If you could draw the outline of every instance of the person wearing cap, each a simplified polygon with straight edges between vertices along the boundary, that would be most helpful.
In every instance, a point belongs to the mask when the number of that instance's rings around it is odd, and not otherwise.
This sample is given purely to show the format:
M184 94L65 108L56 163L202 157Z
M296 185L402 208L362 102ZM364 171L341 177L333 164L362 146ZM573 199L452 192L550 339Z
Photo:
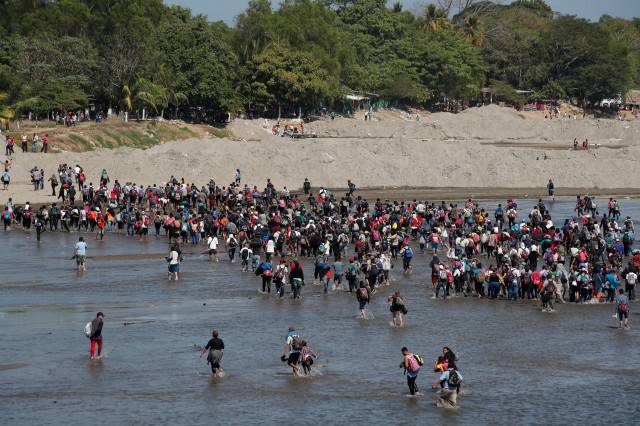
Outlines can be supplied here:
M284 363L286 361L288 365L292 368L292 372L294 376L299 376L300 374L298 365L300 357L300 352L302 349L302 341L299 335L293 327L289 327L287 335L285 339L285 343L281 359Z
M97 359L101 359L102 348L103 342L101 333L103 326L104 315L102 312L98 312L95 319L91 323L90 345L90 359L93 360L94 359L95 349L96 343L98 348L97 355Z

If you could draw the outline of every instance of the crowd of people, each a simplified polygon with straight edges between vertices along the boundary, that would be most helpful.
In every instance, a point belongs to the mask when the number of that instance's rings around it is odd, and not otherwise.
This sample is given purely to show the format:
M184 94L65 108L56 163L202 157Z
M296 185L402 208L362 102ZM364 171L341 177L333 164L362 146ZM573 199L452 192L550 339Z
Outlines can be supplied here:
M137 239L166 238L171 248L167 257L169 279L178 280L184 247L204 248L210 262L218 262L221 246L230 262L240 262L240 272L253 272L259 279L259 291L269 295L273 284L275 296L301 298L307 277L303 263L312 263L313 284L321 285L325 294L341 291L355 294L361 317L367 318L366 307L381 286L390 284L390 272L396 263L402 263L402 274L411 275L415 256L427 256L433 298L470 297L515 301L538 300L544 310L553 310L554 303L613 303L621 328L628 328L630 300L634 300L640 262L640 252L634 249L634 224L629 216L622 218L618 201L609 199L606 213L601 213L593 198L577 196L573 215L555 223L542 198L525 212L513 198L491 211L470 199L460 204L440 202L367 200L357 194L355 183L348 181L348 190L340 197L323 187L313 193L311 182L305 180L301 194L276 189L269 179L263 189L241 183L240 169L229 186L221 186L212 180L200 186L172 176L166 183L149 185L111 180L106 170L102 170L96 184L88 183L83 167L63 164L49 180L56 202L48 206L14 205L10 199L2 214L5 230L16 224L27 230L34 226L39 238L43 230L93 232L100 241L108 234L122 234ZM315 353L290 329L283 358L297 375L310 372ZM441 369L439 403L454 405L461 376L450 359L448 368ZM394 327L402 327L408 310L404 297L395 291L387 299ZM421 361L403 347L404 362L411 394L418 392L415 380ZM204 349L216 351L208 354L214 375L219 371L223 346L215 336ZM85 271L87 244L82 236L74 251L79 273ZM42 188L43 170L34 169L38 188Z
M230 186L219 186L213 180L199 187L172 176L165 184L144 186L133 182L111 181L106 169L101 171L97 185L87 182L83 167L63 164L48 180L57 201L49 206L31 208L30 204L5 206L5 230L17 222L28 230L38 222L50 231L80 231L96 233L96 239L103 239L106 233L124 234L144 240L151 233L158 237L166 236L176 255L170 255L173 278L177 279L182 246L206 246L210 260L218 261L218 250L223 243L230 262L240 259L242 271L252 271L261 278L261 290L269 294L273 285L278 296L283 297L288 286L293 297L299 297L306 279L300 259L313 258L313 281L322 285L324 293L340 290L355 292L360 301L368 299L360 288L366 288L369 298L380 285L389 283L389 273L396 261L402 261L404 273L411 273L414 254L431 254L431 283L435 297L470 296L512 300L535 299L545 300L545 294L554 286L554 296L544 304L551 308L554 301L583 303L614 302L618 288L624 288L633 301L640 258L640 252L631 250L635 241L633 220L628 216L621 220L620 206L614 198L609 200L606 213L601 214L594 198L577 196L573 216L554 224L545 202L539 200L530 211L522 212L516 200L510 199L491 212L469 199L462 205L451 203L369 201L355 194L357 188L349 180L347 193L338 198L325 187L312 194L310 181L304 182L302 194L292 194L286 187L278 192L269 179L264 187L242 185L239 169ZM35 190L42 190L44 183L44 171L34 167L31 174Z

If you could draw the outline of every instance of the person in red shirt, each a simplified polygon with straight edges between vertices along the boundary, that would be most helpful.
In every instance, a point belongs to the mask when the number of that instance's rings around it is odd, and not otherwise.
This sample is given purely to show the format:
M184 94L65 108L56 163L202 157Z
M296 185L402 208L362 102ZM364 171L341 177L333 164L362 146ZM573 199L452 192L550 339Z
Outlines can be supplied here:
M42 139L43 146L42 147L41 152L47 153L48 151L48 145L49 143L48 134L45 134L45 135Z

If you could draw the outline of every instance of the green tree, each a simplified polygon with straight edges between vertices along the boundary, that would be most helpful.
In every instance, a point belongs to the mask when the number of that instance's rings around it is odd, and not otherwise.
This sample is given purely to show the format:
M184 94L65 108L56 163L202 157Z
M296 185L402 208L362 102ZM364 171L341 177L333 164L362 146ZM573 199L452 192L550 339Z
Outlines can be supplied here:
M279 46L273 46L263 52L255 58L255 80L263 85L272 96L278 110L278 116L281 116L282 107L293 110L298 107L310 110L317 108L322 101L329 100L337 95L337 81L331 81L326 71L319 66L319 62L308 52L292 51L285 47Z
M610 38L608 33L596 24L571 16L564 16L554 20L548 32L543 37L543 61L546 65L547 69L545 80L556 80L568 95L587 100L594 104L605 98L613 98L625 93L631 86L631 64L629 60L629 48L626 43Z

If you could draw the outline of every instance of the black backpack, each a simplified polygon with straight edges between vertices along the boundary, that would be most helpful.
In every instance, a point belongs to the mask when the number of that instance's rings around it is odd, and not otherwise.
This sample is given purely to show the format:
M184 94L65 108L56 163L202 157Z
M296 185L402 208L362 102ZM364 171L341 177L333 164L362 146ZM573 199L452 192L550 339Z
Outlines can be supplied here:
M456 370L452 370L449 372L449 376L448 383L450 387L456 387L460 384L461 380L459 375Z

